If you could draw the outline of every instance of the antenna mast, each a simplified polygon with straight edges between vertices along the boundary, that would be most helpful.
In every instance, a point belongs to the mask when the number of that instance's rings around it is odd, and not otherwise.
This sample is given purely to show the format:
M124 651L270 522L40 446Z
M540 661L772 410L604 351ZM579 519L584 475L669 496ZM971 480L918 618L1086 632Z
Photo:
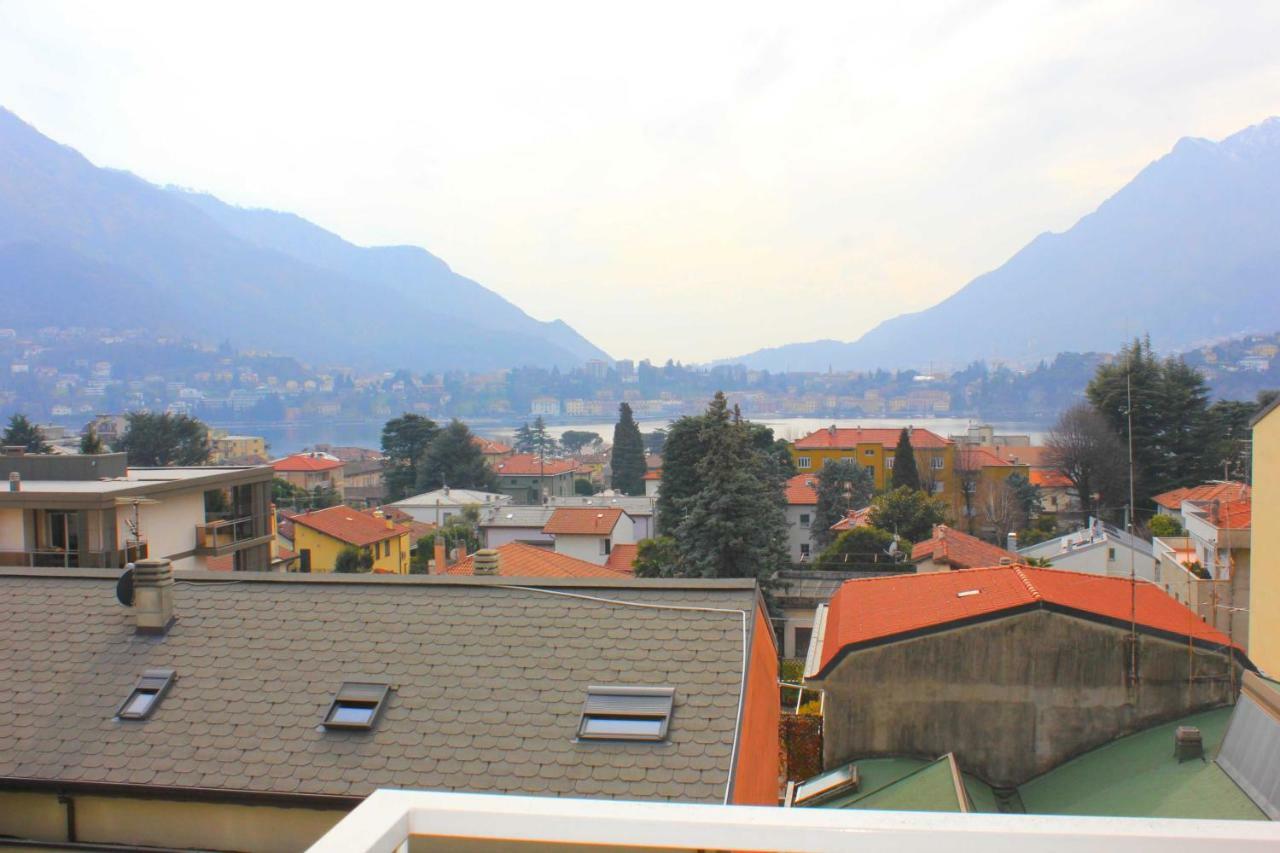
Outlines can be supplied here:
M1129 676L1130 684L1136 687L1138 678L1137 655L1136 608L1136 577L1134 545L1135 533L1135 466L1133 448L1132 401L1132 391L1131 386L1133 357L1131 353L1126 378L1126 406L1128 441L1129 485L1129 506L1126 519L1130 540L1127 544L1130 556L1131 629L1129 638L1130 650L1130 667Z

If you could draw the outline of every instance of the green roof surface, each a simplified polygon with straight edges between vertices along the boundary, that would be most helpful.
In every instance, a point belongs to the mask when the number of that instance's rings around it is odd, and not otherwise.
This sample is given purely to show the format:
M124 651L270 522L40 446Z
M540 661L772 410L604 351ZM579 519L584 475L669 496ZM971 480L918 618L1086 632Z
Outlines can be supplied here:
M881 787L846 799L842 808L917 811L963 812L957 793L949 759L945 756Z
M923 759L903 758L876 758L854 761L859 775L859 787L858 791L821 803L818 807L827 808L849 808L850 804L863 798L868 794L899 780L932 763Z
M968 774L962 774L963 783L970 800L971 812L998 813L1002 811L997 797L991 786Z
M1077 815L1262 820L1268 819L1212 759L1225 733L1233 709L1226 707L1189 716L1115 741L1084 754L1021 786L1018 791L1028 813ZM1196 726L1201 730L1206 760L1191 760L1179 763L1173 754L1175 728L1181 725Z

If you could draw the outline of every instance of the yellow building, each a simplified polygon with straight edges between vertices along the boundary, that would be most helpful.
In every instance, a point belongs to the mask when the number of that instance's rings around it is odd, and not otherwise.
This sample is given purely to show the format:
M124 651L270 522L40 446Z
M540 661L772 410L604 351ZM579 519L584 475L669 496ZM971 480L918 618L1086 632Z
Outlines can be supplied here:
M364 513L342 505L295 516L291 519L294 525L294 547L298 555L299 570L321 573L333 572L338 554L348 547L353 547L369 555L373 561L372 571L376 573L409 574L410 529L381 516Z
M1253 421L1253 464L1251 580L1249 634L1249 654L1254 663L1265 673L1273 677L1280 675L1280 398L1262 411Z
M264 462L268 459L265 438L258 436L236 435L215 435L210 439L211 447L210 461L213 465L255 463Z
M901 430L889 428L839 428L833 425L797 440L791 448L793 459L800 473L817 472L830 461L849 460L868 468L872 473L876 490L883 490L891 481L895 450ZM915 428L910 430L911 442L922 485L934 493L951 501L958 491L956 483L956 448L953 442L927 429Z
M1006 459L986 448L967 446L957 450L956 487L949 496L953 515L958 525L971 532L995 532L1001 535L1007 534L1006 526L1018 521L1019 510L1003 488L1009 477L1016 474L1030 481L1030 467L1024 463Z

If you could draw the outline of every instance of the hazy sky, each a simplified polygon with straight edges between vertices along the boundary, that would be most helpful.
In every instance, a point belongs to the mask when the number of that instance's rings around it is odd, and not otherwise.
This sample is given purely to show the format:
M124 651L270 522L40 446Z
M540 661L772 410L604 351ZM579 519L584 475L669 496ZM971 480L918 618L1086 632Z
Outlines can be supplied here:
M542 319L562 318L617 357L705 360L798 340L855 337L888 316L927 307L1003 261L1040 231L1065 229L1185 135L1219 138L1280 111L1280 2L922 3L441 3L67 3L0 0L0 104L101 165L128 169L149 180L207 190L234 204L292 210L360 244L417 243Z

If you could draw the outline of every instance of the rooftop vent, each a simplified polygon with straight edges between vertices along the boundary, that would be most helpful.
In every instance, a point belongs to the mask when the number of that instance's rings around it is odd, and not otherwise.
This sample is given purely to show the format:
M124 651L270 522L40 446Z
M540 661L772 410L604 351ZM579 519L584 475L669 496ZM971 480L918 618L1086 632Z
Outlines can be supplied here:
M1175 756L1180 763L1187 760L1198 759L1203 760L1204 754L1202 736L1199 728L1192 726L1178 726L1175 732Z
M477 576L493 576L499 574L500 562L500 553L495 549L479 549L473 557L473 574Z
M143 720L148 718L159 704L174 680L175 670L166 668L146 669L130 694L116 711L116 718L123 720Z
M332 730L367 730L372 729L390 691L390 686L386 684L358 682L344 682L339 689L324 719L323 727Z
M666 738L674 702L674 688L665 687L591 686L588 690L578 731L578 738L584 740L621 740L660 741Z
M151 559L135 562L132 573L132 605L134 611L136 632L144 634L164 634L174 621L173 574L171 562L166 559Z

